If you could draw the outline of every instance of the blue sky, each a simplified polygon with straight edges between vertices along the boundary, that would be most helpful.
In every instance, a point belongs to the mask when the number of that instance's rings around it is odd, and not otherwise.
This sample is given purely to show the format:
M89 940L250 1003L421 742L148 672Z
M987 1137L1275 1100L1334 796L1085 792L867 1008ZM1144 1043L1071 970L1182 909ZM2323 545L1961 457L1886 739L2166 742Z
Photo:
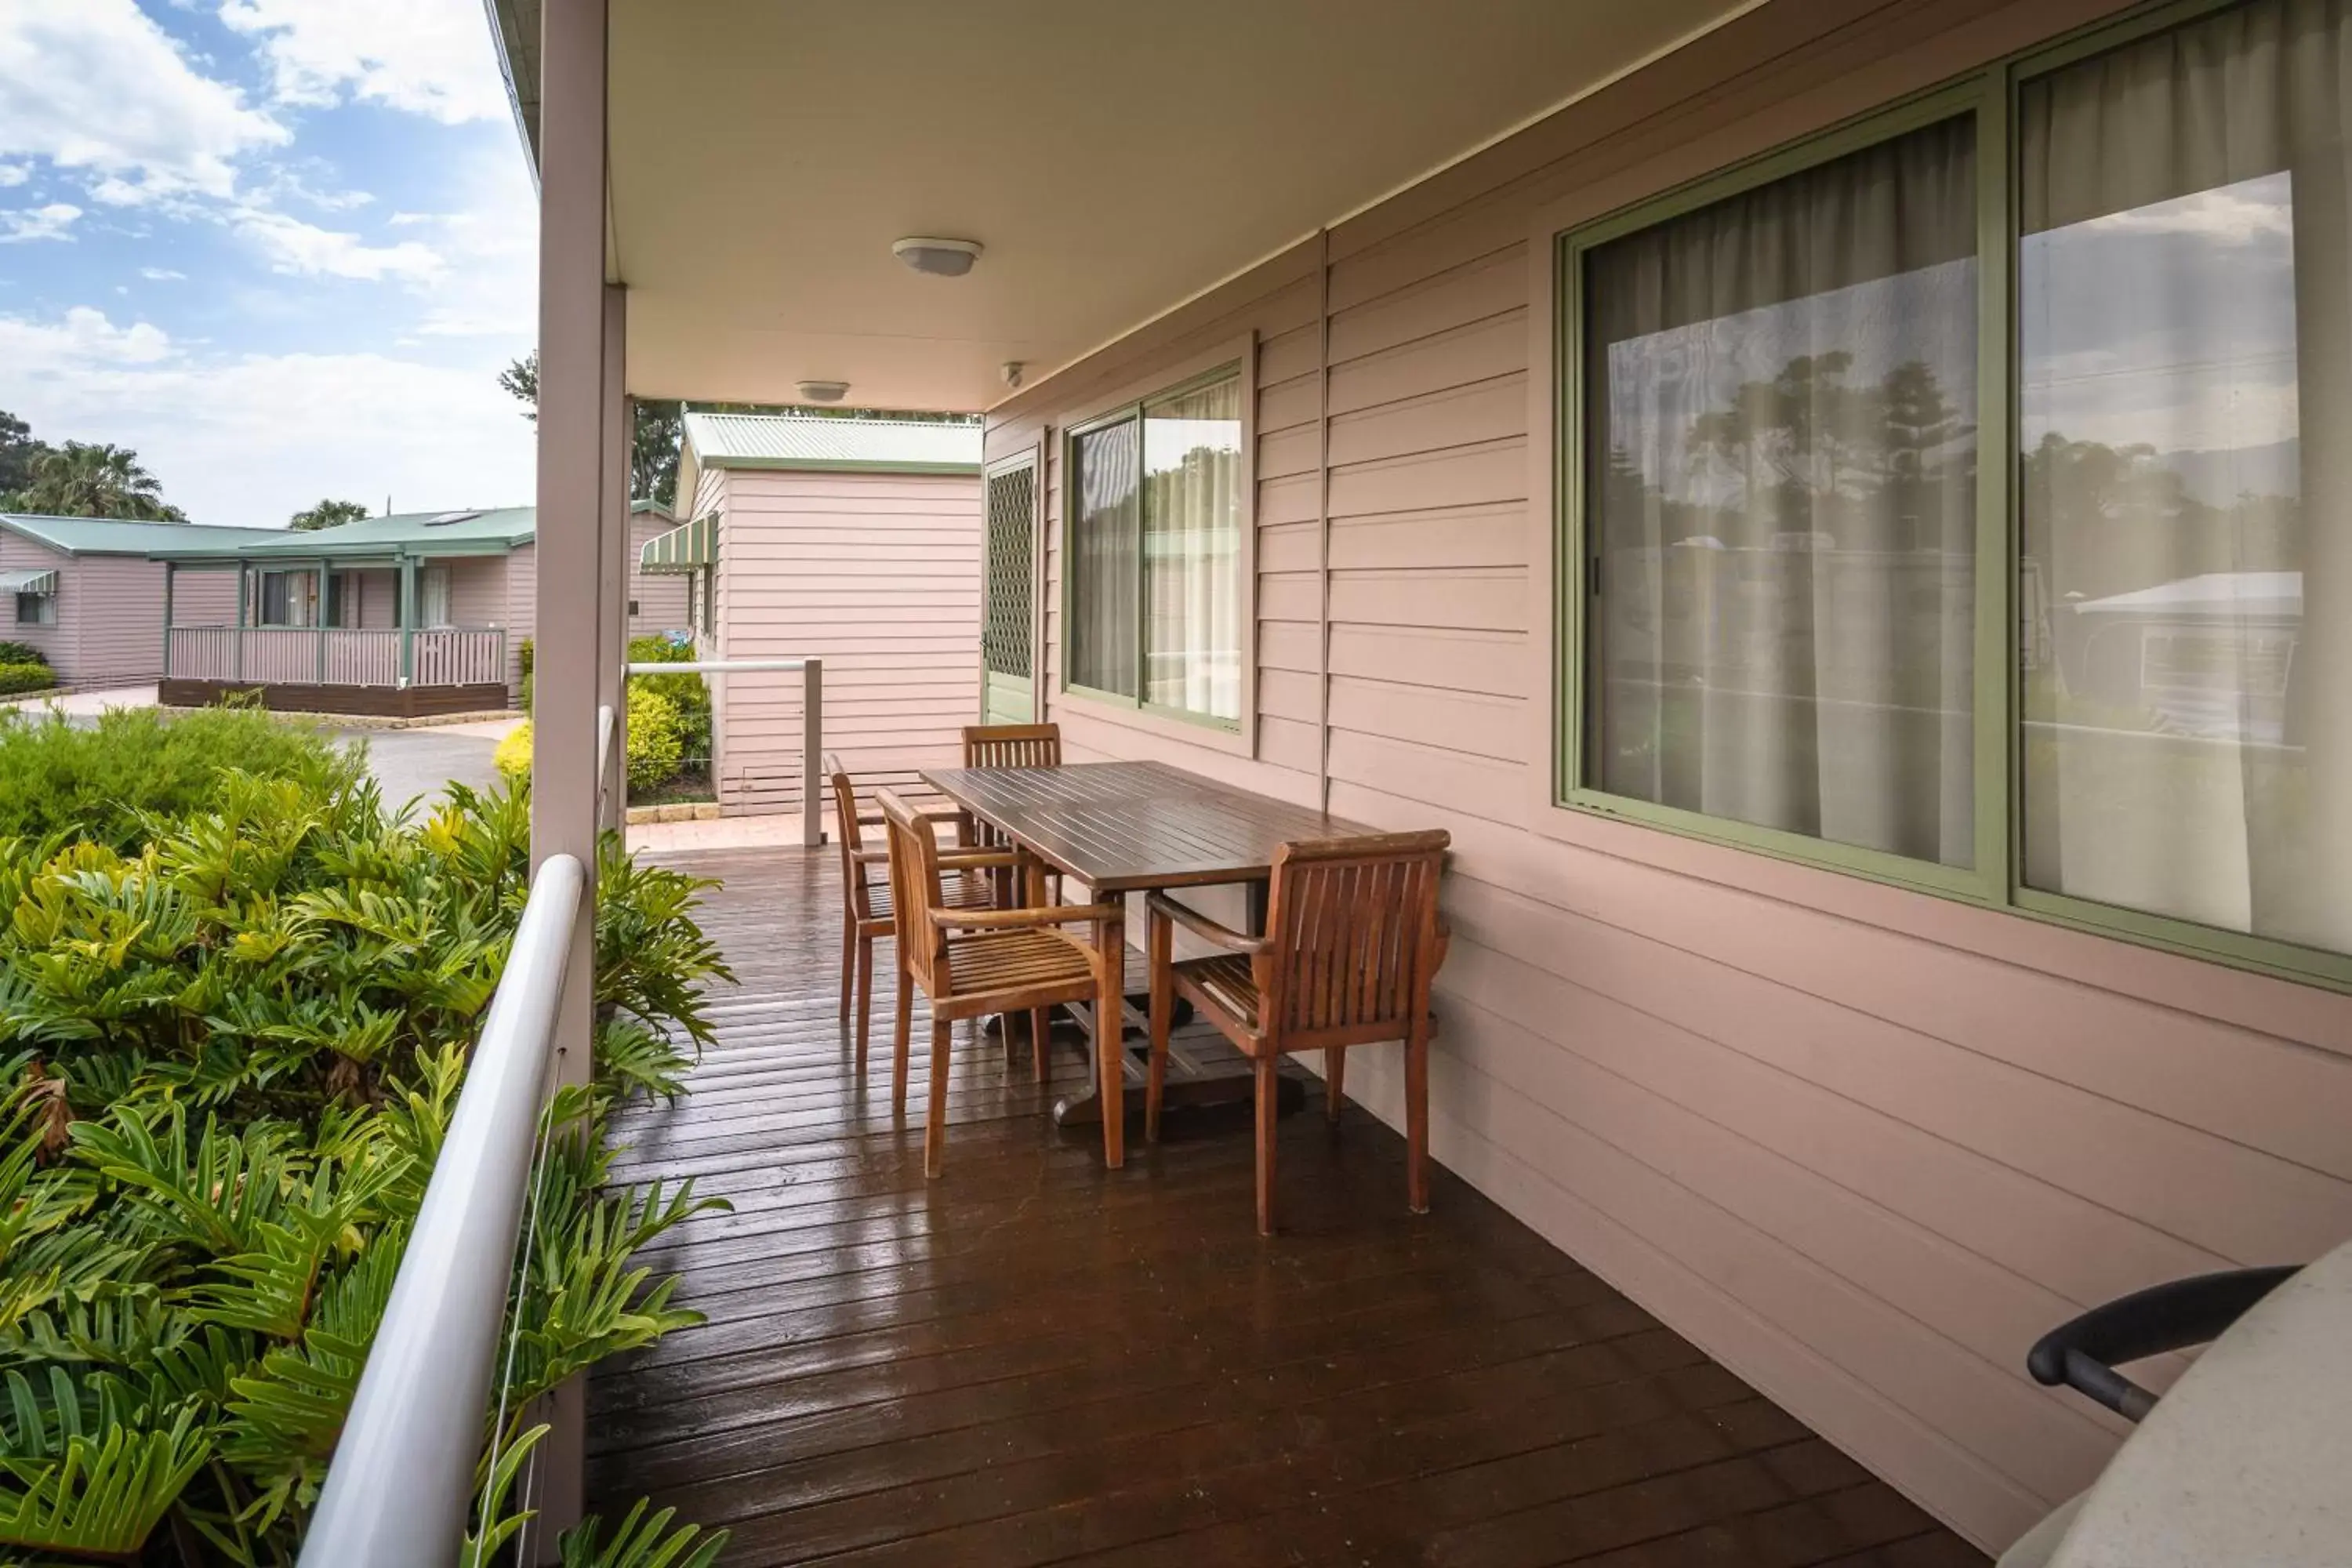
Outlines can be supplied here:
M408 510L529 500L532 432L494 378L532 339L536 203L479 0L7 0L0 5L0 407L29 421L39 437L114 442L135 449L196 522L271 525L326 496Z

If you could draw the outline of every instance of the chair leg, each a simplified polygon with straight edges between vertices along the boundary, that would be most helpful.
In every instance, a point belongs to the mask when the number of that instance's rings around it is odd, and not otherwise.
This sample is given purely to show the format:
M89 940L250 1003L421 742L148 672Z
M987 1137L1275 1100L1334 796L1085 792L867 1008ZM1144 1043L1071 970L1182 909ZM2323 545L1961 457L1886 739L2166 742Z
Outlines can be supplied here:
M845 910L841 980L840 1019L845 1026L849 1022L853 1003L854 989L853 984L855 956L857 942L857 922L854 910Z
M874 951L877 939L861 933L856 939L856 1060L858 1071L863 1074L866 1063L871 1015L874 1000Z
M1166 1061L1172 1019L1172 926L1168 918L1154 910L1148 918L1147 937L1150 982L1150 1037L1146 1110L1147 1141L1156 1142L1160 1138Z
M894 1025L893 1089L893 1113L902 1119L906 1110L910 1045L912 976L901 963L898 968Z
M1034 1078L1036 1083L1043 1084L1047 1081L1049 1067L1050 1028L1051 1008L1038 1008L1032 1011L1030 1016Z
M930 1072L925 1145L925 1171L928 1179L940 1175L943 1161L952 1024L935 1020L932 1026Z
M1330 1047L1326 1049L1326 1070L1325 1075L1327 1120L1335 1126L1339 1122L1344 1104L1344 1066L1346 1058L1346 1047Z
M1096 1054L1104 1137L1106 1168L1117 1170L1124 1164L1124 1007L1125 951L1122 921L1102 921L1101 950L1104 956L1097 1010Z
M1409 1210L1415 1214L1426 1214L1429 1205L1427 1168L1428 1029L1425 1022L1414 1024L1406 1041L1405 1086L1408 1154L1407 1169Z
M1274 1188L1278 1100L1278 1055L1269 1052L1255 1060L1255 1182L1257 1228L1262 1236L1271 1236L1274 1231Z

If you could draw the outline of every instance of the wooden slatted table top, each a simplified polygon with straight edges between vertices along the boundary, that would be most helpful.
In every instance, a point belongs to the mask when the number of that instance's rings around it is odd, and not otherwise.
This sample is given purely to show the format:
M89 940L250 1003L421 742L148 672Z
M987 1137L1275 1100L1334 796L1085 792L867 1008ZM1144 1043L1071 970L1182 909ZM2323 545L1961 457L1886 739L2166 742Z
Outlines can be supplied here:
M921 774L940 794L995 826L1049 864L1100 893L1257 880L1269 877L1274 850L1285 841L1361 835L1373 830L1317 810L1228 787L1158 763L1104 763L1031 769L929 769Z

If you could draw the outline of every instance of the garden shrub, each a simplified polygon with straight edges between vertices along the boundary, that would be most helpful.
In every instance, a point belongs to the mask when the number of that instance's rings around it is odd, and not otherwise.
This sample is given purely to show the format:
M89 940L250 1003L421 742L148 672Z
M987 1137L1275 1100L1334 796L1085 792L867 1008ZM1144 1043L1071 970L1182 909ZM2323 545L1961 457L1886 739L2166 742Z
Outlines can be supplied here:
M661 693L675 705L678 717L682 759L707 764L712 756L713 716L711 694L706 678L698 674L682 673L674 675L633 675L628 678L630 689L643 688ZM650 636L631 639L626 657L631 663L657 662L691 662L698 656L689 641L675 636Z
M638 793L657 787L677 773L684 752L679 715L674 704L661 693L632 682L626 699L626 771L629 788ZM494 766L510 784L528 784L533 754L532 721L526 720L499 742L493 754Z
M27 664L47 667L49 662L45 653L39 648L30 644L16 640L0 640L0 665Z
M58 683L54 670L45 663L0 661L0 697L47 689Z
M290 1563L339 1434L519 917L529 878L529 809L520 792L458 788L423 818L386 815L372 788L345 777L263 776L228 770L135 847L69 834L0 838L0 1549L130 1563L163 1540L182 1543L174 1561ZM727 971L691 916L701 882L631 860L608 839L599 870L596 1079L558 1094L549 1119L588 1135L555 1138L533 1199L537 1254L512 1293L506 1453L520 1457L540 1435L521 1423L529 1401L597 1362L699 1319L669 1304L675 1279L650 1281L630 1254L709 1204L683 1186L614 1184L602 1133L614 1106L633 1095L676 1092L684 1061L673 1041L711 1037L696 987ZM566 1543L594 1561L708 1568L724 1540L637 1511L624 1527L633 1551L604 1556L589 1526ZM495 1484L490 1517L477 1522L487 1562L522 1522Z
M518 644L518 662L520 677L520 704L521 711L527 714L532 711L534 691L535 647L533 638L524 638Z
M295 780L315 794L332 795L364 778L364 752L337 744L312 725L274 718L254 708L219 708L168 716L153 709L111 710L86 727L53 712L0 712L0 835L38 839L64 828L113 847L127 848L139 842L143 813L173 816L204 807L215 798L224 769L233 769L262 778Z

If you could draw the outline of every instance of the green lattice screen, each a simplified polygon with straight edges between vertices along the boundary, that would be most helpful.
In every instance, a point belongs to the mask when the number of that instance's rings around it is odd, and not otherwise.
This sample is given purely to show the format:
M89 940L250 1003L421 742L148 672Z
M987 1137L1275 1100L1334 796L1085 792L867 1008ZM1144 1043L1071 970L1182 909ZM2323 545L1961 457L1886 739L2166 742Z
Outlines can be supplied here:
M1026 678L1031 672L1034 497L1034 465L1024 466L991 475L987 482L987 573L982 649L988 669L994 673Z

